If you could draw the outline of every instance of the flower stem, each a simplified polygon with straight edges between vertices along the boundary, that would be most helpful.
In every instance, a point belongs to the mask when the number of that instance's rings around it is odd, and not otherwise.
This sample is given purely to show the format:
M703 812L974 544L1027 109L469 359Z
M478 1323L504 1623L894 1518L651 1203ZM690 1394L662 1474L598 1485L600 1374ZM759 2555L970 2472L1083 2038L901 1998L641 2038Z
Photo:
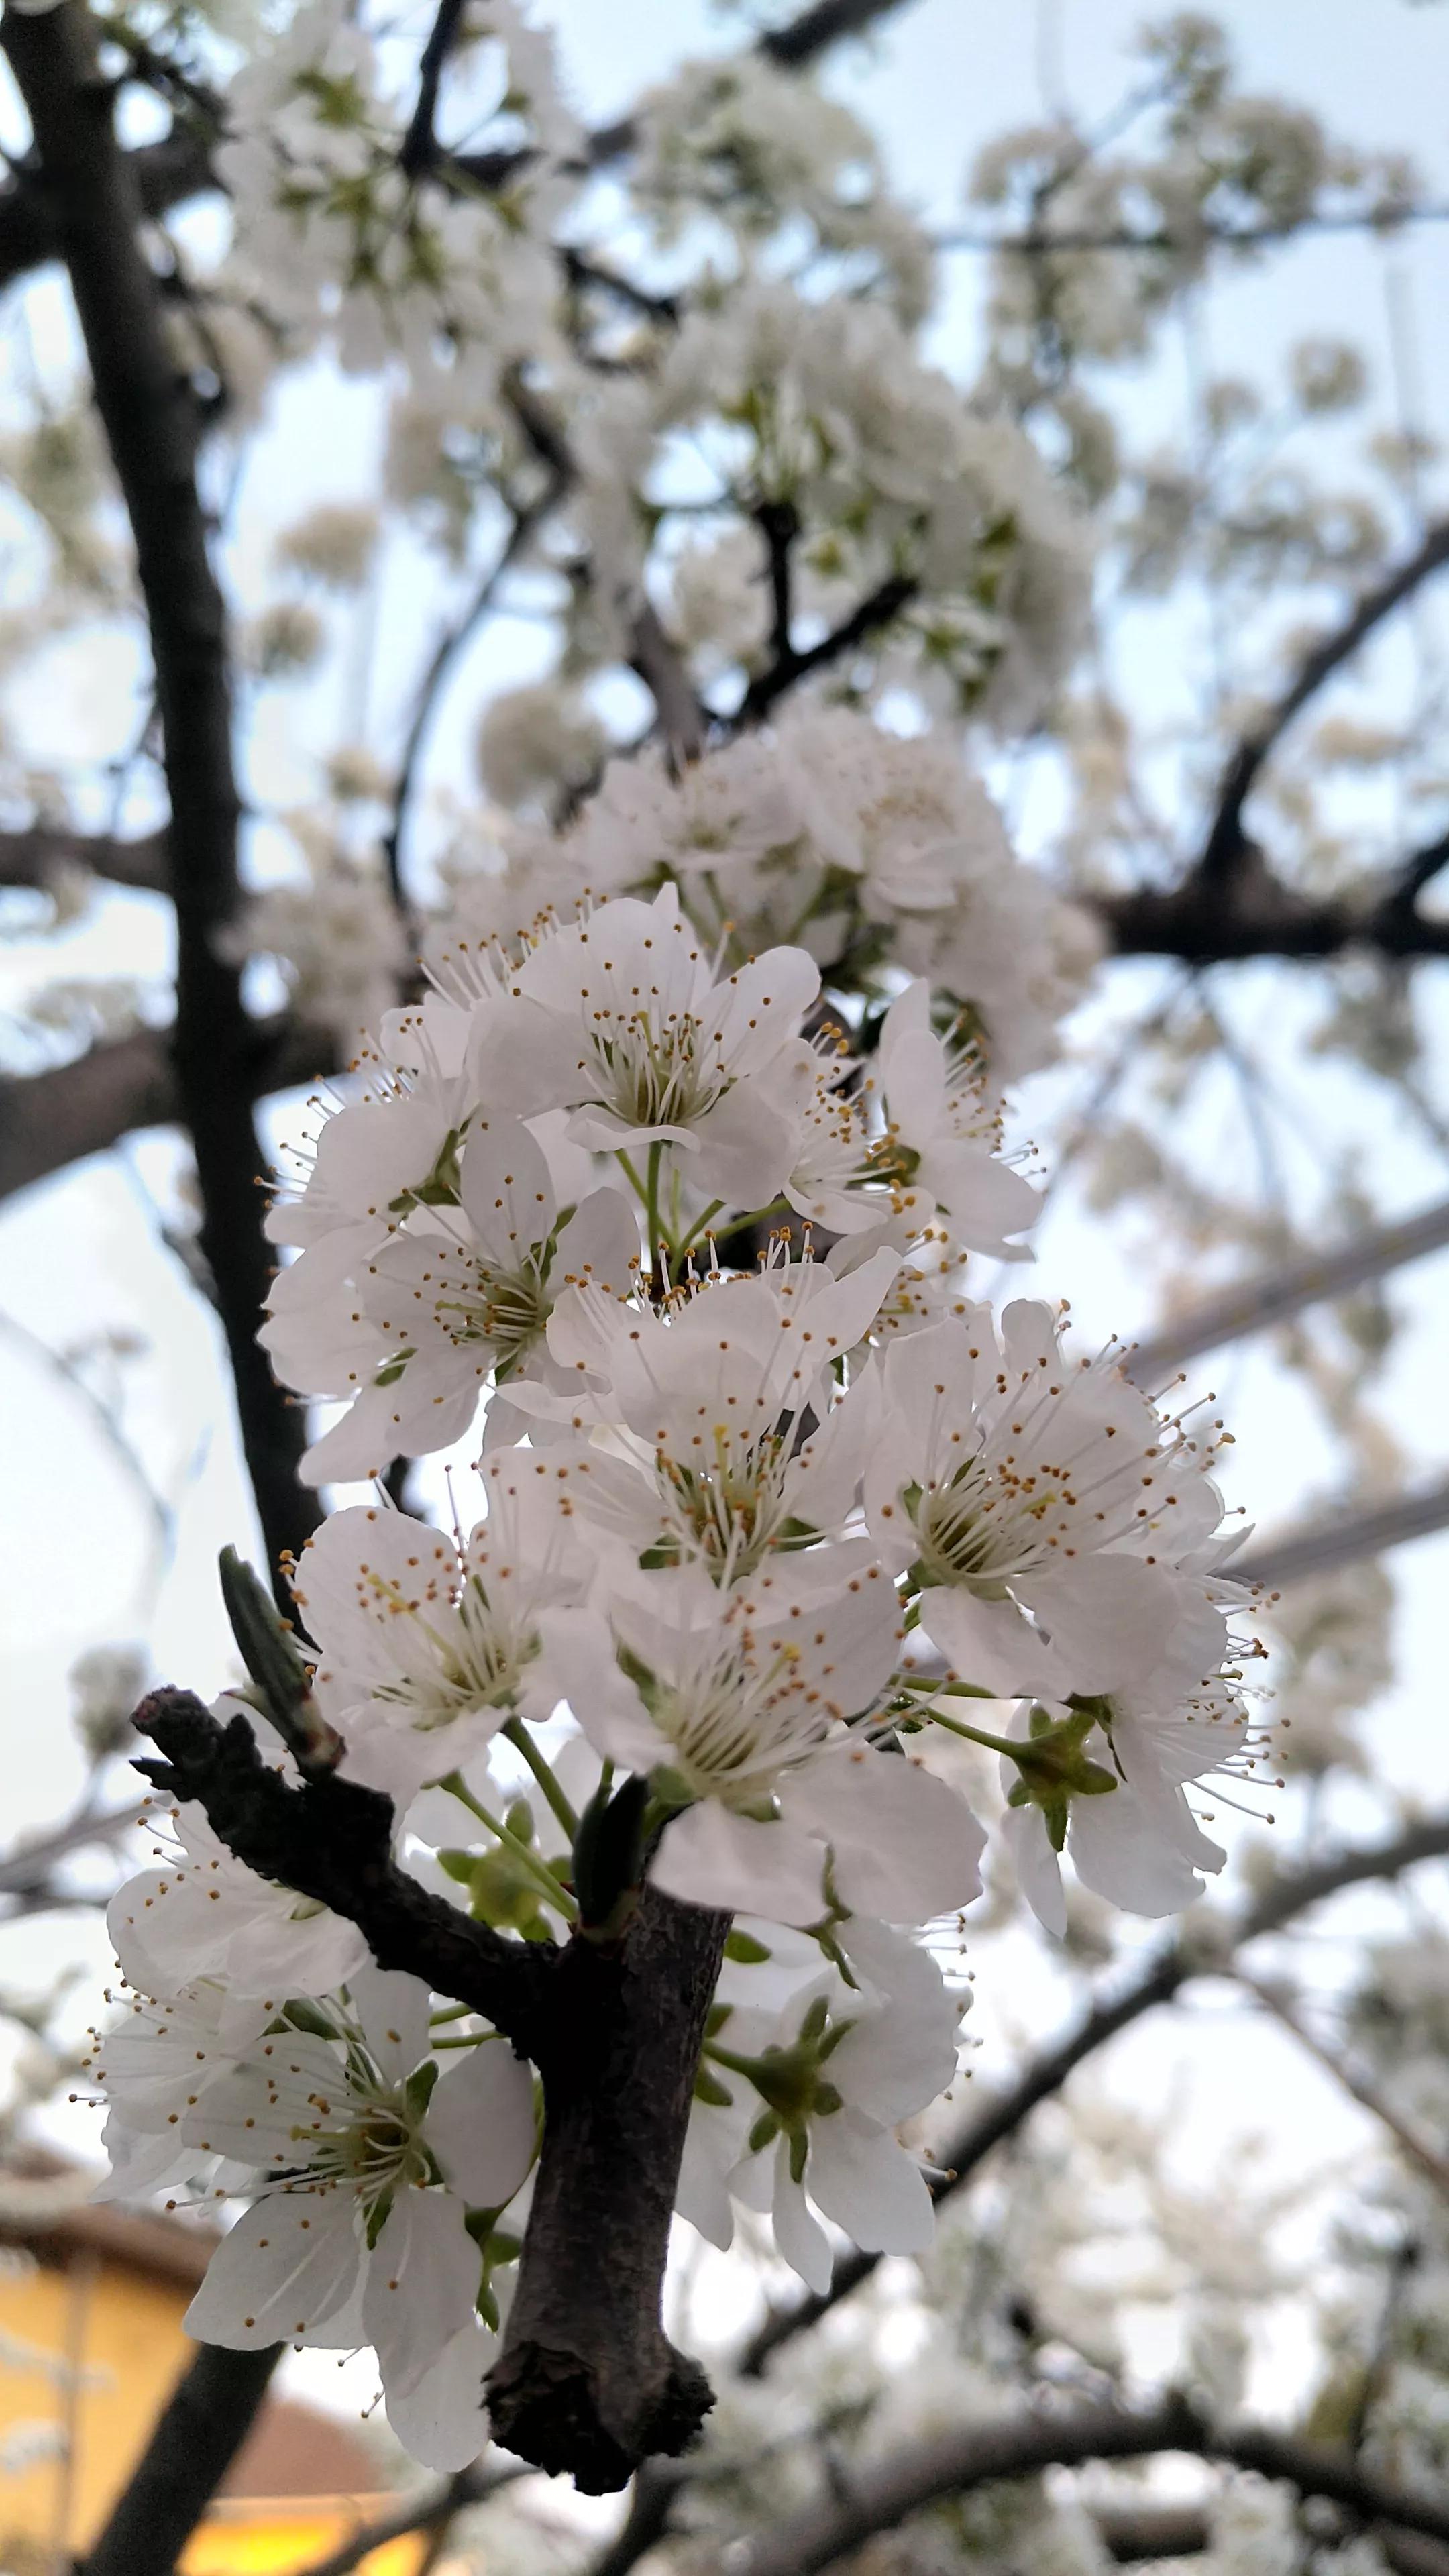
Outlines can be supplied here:
M934 1723L963 1739L970 1741L1020 1763L1024 1756L1030 1756L1031 1747L1026 1742L1015 1742L974 1727L967 1723L948 1717L937 1709L933 1708L926 1712Z
M572 1920L577 1914L577 1902L554 1876L548 1866L504 1823L491 1814L469 1791L459 1772L453 1771L439 1784L452 1794L493 1834L534 1881L551 1906Z
M522 1720L515 1718L505 1724L502 1733L527 1764L552 1812L572 1844L578 1829L578 1816L565 1795L549 1763Z

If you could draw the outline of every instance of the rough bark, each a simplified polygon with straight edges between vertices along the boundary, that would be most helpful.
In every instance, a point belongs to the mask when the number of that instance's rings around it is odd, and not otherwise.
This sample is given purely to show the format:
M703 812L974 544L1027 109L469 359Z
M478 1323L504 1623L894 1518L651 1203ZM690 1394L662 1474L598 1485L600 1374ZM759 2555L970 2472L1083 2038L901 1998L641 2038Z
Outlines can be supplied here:
M570 2470L585 2492L613 2492L651 2454L677 2455L695 2436L714 2398L701 2368L669 2343L660 2324L660 2296L675 2194L701 2041L723 1954L728 1916L675 1901L646 1888L623 1944L613 1949L577 1937L559 1962L555 2026L541 2059L545 2093L545 2134L530 2218L504 2349L488 2383L495 2437L547 2470Z

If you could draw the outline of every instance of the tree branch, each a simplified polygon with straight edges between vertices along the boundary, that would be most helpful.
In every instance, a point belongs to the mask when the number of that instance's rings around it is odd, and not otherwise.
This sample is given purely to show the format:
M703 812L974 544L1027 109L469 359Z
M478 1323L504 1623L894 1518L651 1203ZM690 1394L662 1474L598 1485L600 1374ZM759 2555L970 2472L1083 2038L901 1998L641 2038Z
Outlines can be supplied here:
M465 0L438 0L434 23L419 61L419 91L414 113L399 149L399 164L406 177L415 180L432 168L440 152L435 130L436 109L442 76L461 27Z
M1278 1324L1310 1305L1343 1295L1449 1245L1449 1200L1406 1220L1358 1234L1336 1251L1311 1256L1245 1282L1186 1310L1159 1332L1130 1348L1122 1361L1124 1374L1146 1388L1158 1385L1185 1362L1241 1338Z
M1431 524L1413 555L1389 572L1359 600L1351 615L1306 656L1292 684L1235 753L1223 780L1216 809L1195 873L1207 887L1220 887L1230 880L1247 843L1242 821L1244 806L1269 755L1298 713L1390 614L1449 562L1449 519Z
M179 1122L182 1110L166 1031L144 1028L94 1047L70 1062L33 1075L0 1079L0 1201L88 1156L106 1150L135 1130ZM243 1100L251 1103L338 1069L336 1038L321 1026L282 1016L249 1023L247 1058L232 1068Z
M1361 2080L1343 2060L1321 2042L1295 2010L1287 1995L1274 1984L1251 1975L1239 1966L1233 1972L1236 1981L1297 2040L1300 2046L1343 2090L1381 2123L1424 2179L1443 2197L1449 2198L1449 2161L1431 2148L1378 2092Z
M558 1954L553 1944L511 1942L398 1868L393 1852L394 1812L390 1798L328 1771L291 1786L265 1760L247 1720L238 1713L224 1727L193 1694L167 1687L148 1696L134 1713L136 1729L156 1743L165 1760L136 1764L162 1792L199 1803L222 1843L246 1866L347 1918L361 1929L379 1966L412 1974L488 2019L526 2056L537 2056L545 2042L543 2011Z
M1449 1480L1442 1480L1368 1510L1329 1516L1296 1533L1266 1540L1234 1561L1234 1577L1278 1588L1333 1571L1449 1526Z
M269 1561L300 1544L319 1517L319 1499L299 1483L297 1468L306 1434L303 1412L287 1403L255 1338L272 1266L260 1219L266 1168L254 1131L247 1084L254 1051L253 1027L243 1007L239 969L221 954L224 932L238 905L237 838L240 806L232 764L230 687L225 619L195 479L199 416L169 347L158 286L137 238L144 214L133 170L114 137L112 84L100 72L98 29L80 0L62 0L41 15L7 12L0 34L26 107L89 360L95 399L132 529L153 655L170 815L168 841L177 925L177 1008L171 1047L179 1109L192 1140L201 1208L200 1247L209 1265L231 1360L241 1434Z
M1397 1877L1423 1860L1449 1855L1449 1815L1426 1818L1379 1844L1345 1851L1309 1868L1282 1872L1234 1925L1194 1944L1190 1932L1161 1951L1115 1999L1095 2002L1071 2032L1025 2067L1014 2083L977 2113L943 2150L944 2179L932 2188L939 2202L965 2186L996 2146L1016 2131L1044 2101L1055 2096L1080 2064L1146 2013L1173 1999L1183 1984L1199 1974L1222 1974L1232 1954L1343 1890L1370 1880ZM810 2295L767 2317L744 2349L739 2365L742 2376L759 2376L772 2352L818 2321L873 2272L881 2257L858 2251L836 2263L829 2291Z
M202 2345L180 2378L154 2430L142 2458L81 2569L81 2576L168 2576L241 2447L263 2401L281 2347L243 2352Z
M113 883L154 892L169 891L170 875L168 838L164 830L129 839L103 834L89 834L64 827L36 824L24 830L0 832L0 887L49 889L59 866L80 866Z
M729 1916L667 1898L646 1885L622 1947L576 1937L560 1957L553 2026L539 2060L546 2094L544 2138L518 2280L500 2356L487 2382L496 2439L550 2471L569 2470L586 2493L617 2491L649 2454L678 2455L694 2440L714 2397L702 2369L667 2342L660 2321L660 2294L680 2165L704 2027L722 1961Z
M763 721L780 697L801 680L832 664L889 622L915 597L920 585L914 576L895 574L886 578L843 622L813 646L799 652L788 646L777 654L769 669L751 681L732 723L737 730Z
M1327 2498L1366 2522L1380 2522L1449 2542L1449 2496L1418 2495L1388 2485L1357 2467L1351 2458L1256 2427L1216 2429L1184 2398L1172 2395L1152 2409L1136 2413L1109 2403L1056 2413L1023 2411L994 2425L966 2427L906 2447L848 2480L845 2490L729 2550L729 2576L813 2576L934 2502L996 2482L1098 2459L1147 2457L1170 2451L1222 2460L1295 2485L1302 2494Z

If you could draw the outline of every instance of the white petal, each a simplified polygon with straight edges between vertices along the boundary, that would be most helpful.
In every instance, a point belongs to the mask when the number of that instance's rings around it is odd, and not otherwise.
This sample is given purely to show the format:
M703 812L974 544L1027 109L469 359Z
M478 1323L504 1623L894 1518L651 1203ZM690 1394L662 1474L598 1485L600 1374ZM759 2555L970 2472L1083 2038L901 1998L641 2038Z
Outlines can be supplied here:
M532 2078L528 2066L518 2059L504 2040L490 2040L462 2054L435 2086L424 2121L425 2135L451 2188L473 2208L498 2209L511 2199L531 2166L536 2139Z
M1154 1919L1183 1910L1204 1892L1191 1860L1163 1836L1133 1791L1123 1783L1112 1794L1071 1801L1068 1846L1075 1869L1083 1884L1123 1909ZM1219 1868L1224 1856L1209 1844Z
M964 1588L935 1587L921 1597L921 1625L959 1678L1000 1696L1013 1697L1024 1692L1040 1697L1056 1697L1076 1683L1066 1680L1062 1664L1013 1603L981 1600Z
M388 1972L369 1965L349 1979L349 1993L368 2046L386 2083L394 2084L404 2080L428 2053L430 1994L424 1981L403 1972Z
M480 2250L466 2229L463 2204L449 2192L408 2187L399 2191L366 2264L363 2298L364 2328L377 2353L380 2373L390 2399L416 2387L444 2344L463 2331L474 2314L481 2272Z
M630 1769L646 1773L667 1757L669 1746L651 1720L638 1691L617 1666L609 1624L596 1612L578 1608L547 1610L540 1617L541 1651L534 1675L535 1689L567 1703L582 1730L600 1754Z
M807 2205L804 2189L790 2180L788 2162L789 2141L782 2136L776 2148L772 2216L777 2251L810 2289L822 2295L829 2290L833 2266L828 2236Z
M232 2349L253 2350L315 2330L337 2314L353 2291L362 2250L354 2222L355 2203L350 2192L273 2192L242 2215L217 2250L185 2317L186 2330L198 2339Z
M1032 1805L1004 1810L1000 1827L1012 1857L1020 1891L1045 1929L1059 1939L1066 1938L1067 1914L1058 1858L1052 1847L1041 1810ZM1019 1776L1014 1765L1010 1766L1010 1781Z
M412 2458L440 2472L453 2472L470 2465L480 2454L488 2439L484 2383L496 2349L495 2339L477 2318L451 2338L407 2391L389 2390L385 2409L393 2432Z
M830 1842L835 1856L834 1879L843 1904L887 1921L917 1923L970 1904L982 1891L979 1866L986 1835L968 1806L948 1786L907 1759L855 1745L843 1750L830 1748L793 1772L781 1785L781 1807L788 1820Z
M702 1801L669 1823L648 1872L652 1883L682 1901L728 1909L744 1909L786 1924L816 1921L823 1910L822 1875L824 1852L821 1843L786 1821L769 1822L738 1816L713 1801Z
M823 2212L841 2226L861 2249L903 2254L924 2251L934 2236L934 2209L921 2171L889 2131L846 2105L840 2112L811 2123L807 2178L811 2194Z

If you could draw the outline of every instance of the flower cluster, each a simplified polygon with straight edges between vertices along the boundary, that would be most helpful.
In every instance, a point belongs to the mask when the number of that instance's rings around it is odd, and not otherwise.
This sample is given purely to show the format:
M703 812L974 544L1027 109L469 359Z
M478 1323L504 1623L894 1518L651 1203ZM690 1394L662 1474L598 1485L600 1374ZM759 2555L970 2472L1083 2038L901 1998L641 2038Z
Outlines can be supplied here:
M334 1510L291 1571L314 1708L346 1778L391 1800L399 1865L510 1943L622 1938L643 1889L736 1918L697 2073L677 2206L720 2245L740 2208L770 2213L777 2250L816 2289L829 2279L829 2222L869 2249L920 2250L933 2226L929 2184L901 2134L952 2082L962 1997L942 1969L980 1885L987 1835L958 1788L959 1738L994 1752L1002 1770L1001 1844L1029 1903L1063 1930L1062 1854L1094 1891L1149 1916L1185 1906L1221 1860L1188 1799L1193 1782L1253 1765L1213 1464L1222 1429L1166 1416L1107 1355L1071 1356L1061 1312L1024 1300L997 1317L962 1286L969 1252L1018 1253L1039 1201L1003 1148L996 1061L1018 1042L1005 938L991 951L995 814L932 746L889 741L861 718L817 716L672 779L613 771L573 845L619 853L648 892L552 902L523 930L454 948L415 1007L388 1014L270 1226L295 1257L278 1273L262 1338L290 1387L341 1408L307 1455L312 1478L381 1477L391 1461L477 1441L473 1506L441 1530L377 1501ZM380 1972L353 1922L252 1874L183 1802L171 1854L116 1898L111 1925L132 1998L100 2049L120 2183L239 2193L249 2204L213 2263L192 2320L213 2341L371 2343L401 2438L442 2468L471 2457L483 2438L482 2389L534 2186L534 2082L506 2035L417 1979ZM968 912L979 896L984 974L969 1014L907 976L910 921ZM755 884L754 917L801 909L817 935L744 953L698 916ZM886 1007L832 979L831 908L882 931Z

